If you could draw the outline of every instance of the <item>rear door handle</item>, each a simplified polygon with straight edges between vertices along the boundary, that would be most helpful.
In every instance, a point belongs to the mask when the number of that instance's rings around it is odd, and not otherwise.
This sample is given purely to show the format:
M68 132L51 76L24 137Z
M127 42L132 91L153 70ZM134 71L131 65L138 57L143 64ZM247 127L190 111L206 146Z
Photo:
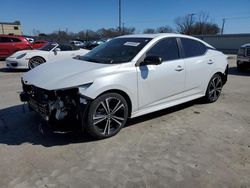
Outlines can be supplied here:
M185 69L180 65L179 64L175 70L176 71L180 72L181 71Z

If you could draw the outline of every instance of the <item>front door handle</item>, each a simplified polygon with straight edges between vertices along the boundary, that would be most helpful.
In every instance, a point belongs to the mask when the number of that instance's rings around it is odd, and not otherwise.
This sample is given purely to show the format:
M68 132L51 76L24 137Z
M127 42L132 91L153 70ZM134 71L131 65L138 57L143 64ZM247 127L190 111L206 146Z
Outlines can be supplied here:
M207 64L211 64L210 65L214 63L213 60L210 59L207 63Z
M185 69L180 65L179 64L175 70L176 71L180 72L181 71Z

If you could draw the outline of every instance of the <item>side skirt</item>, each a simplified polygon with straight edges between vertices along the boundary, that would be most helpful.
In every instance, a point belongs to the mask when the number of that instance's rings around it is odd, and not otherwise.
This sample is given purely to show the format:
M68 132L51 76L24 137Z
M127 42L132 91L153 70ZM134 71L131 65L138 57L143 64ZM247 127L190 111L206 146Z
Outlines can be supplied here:
M133 118L143 115L153 112L161 110L167 108L175 106L183 103L197 99L202 97L205 96L203 93L201 93L194 95L190 96L180 99L175 100L160 104L150 107L142 109L132 113L131 116L131 118Z

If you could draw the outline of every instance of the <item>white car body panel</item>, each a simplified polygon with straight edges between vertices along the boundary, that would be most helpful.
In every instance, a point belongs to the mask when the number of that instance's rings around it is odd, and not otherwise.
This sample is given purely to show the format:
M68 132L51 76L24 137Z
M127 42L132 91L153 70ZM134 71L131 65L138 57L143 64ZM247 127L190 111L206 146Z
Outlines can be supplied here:
M156 34L154 35L142 35L122 36L125 37L146 37L153 38L130 62L119 64L102 64L73 59L60 62L60 66L55 62L41 65L24 74L22 78L25 84L33 85L48 90L61 90L69 88L78 87L81 94L89 98L93 99L105 92L111 90L119 90L127 94L131 101L132 107L131 118L159 110L179 104L204 96L210 79L216 72L224 73L227 66L227 56L215 50L208 50L205 55L192 58L186 58L163 63L159 65L138 66L139 61L148 49L158 41L164 38L171 37L182 37L200 41L208 47L213 48L208 44L198 39L184 35L174 34ZM85 89L84 84L92 84ZM182 68L184 70L177 71L178 68ZM210 60L213 62L210 65Z
M173 96L178 97L178 95L184 92L185 82L185 71L181 71L177 71L179 65L183 70L185 65L184 62L181 58L180 60L176 60L169 62L164 62L159 66L151 65L147 66L143 66L137 67L138 75L138 97L139 103L141 108L146 108L154 106L160 103L168 101L169 97ZM160 83L161 87L158 87Z
M27 50L19 51L13 54L6 59L6 66L7 68L16 69L27 69L29 68L28 64L30 59L37 56L42 57L46 62L50 62L76 57L74 56L83 55L90 51L89 50L81 49L77 50L67 51L60 51L54 52L53 50L49 51L37 50ZM18 56L25 53L27 54L22 58L18 59L17 58ZM17 63L17 66L13 66L10 64L14 62L15 63Z

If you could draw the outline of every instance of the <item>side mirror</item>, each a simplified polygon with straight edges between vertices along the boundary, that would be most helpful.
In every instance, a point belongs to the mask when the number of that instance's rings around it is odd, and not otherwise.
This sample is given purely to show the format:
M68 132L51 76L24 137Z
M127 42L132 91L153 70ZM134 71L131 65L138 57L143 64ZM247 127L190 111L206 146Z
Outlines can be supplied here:
M77 60L81 59L81 56L79 55L76 56L72 58L75 59L79 59Z
M61 51L61 49L59 48L55 48L54 51L55 52Z
M141 66L150 65L160 65L162 62L162 58L158 57L159 56L150 55L148 56L146 56L146 57L142 63L140 64Z
M56 56L57 54L57 52L62 50L59 48L55 48L53 51Z

